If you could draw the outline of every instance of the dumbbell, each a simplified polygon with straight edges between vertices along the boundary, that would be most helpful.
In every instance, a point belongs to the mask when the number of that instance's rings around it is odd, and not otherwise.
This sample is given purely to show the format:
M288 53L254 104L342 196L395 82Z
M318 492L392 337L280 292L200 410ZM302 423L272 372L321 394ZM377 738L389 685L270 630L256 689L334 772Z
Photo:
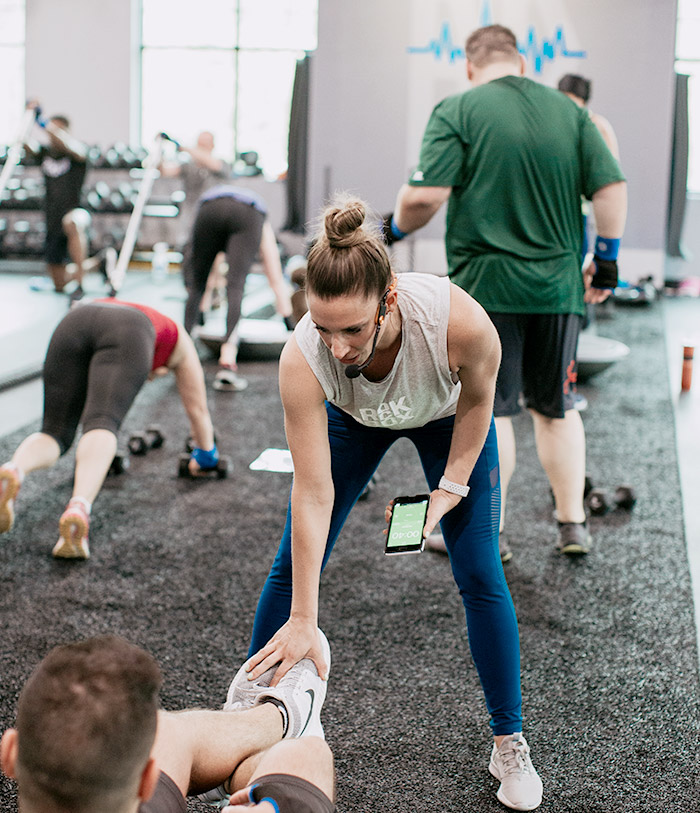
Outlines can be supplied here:
M165 437L159 426L150 426L143 432L135 432L129 437L128 446L132 454L137 455L145 455L149 449L156 449L162 447Z
M601 516L616 508L620 508L626 510L631 510L636 503L637 498L633 488L629 486L619 486L612 493L600 488L595 488L591 489L586 498L586 504L591 514L595 516Z
M109 467L108 474L112 476L118 475L128 470L130 464L130 460L127 454L119 450L117 450Z
M232 467L230 458L226 456L220 456L215 467L211 469L202 469L196 475L192 475L189 469L189 463L191 458L190 454L184 453L179 455L178 478L197 478L204 477L220 479L224 479L228 477Z
M185 443L184 450L190 456L196 445L192 436L188 436L188 437ZM214 441L214 445L218 445L216 432L214 432L213 437Z

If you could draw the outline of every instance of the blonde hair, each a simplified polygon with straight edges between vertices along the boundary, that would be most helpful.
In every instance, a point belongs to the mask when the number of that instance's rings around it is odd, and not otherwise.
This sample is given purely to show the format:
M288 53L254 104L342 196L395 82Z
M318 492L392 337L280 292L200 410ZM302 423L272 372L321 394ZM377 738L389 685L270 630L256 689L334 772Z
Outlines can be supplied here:
M390 282L393 274L389 258L377 226L373 227L367 220L367 205L359 199L346 198L328 207L322 214L322 223L308 256L306 288L323 299L346 295L362 294L368 297L383 294Z

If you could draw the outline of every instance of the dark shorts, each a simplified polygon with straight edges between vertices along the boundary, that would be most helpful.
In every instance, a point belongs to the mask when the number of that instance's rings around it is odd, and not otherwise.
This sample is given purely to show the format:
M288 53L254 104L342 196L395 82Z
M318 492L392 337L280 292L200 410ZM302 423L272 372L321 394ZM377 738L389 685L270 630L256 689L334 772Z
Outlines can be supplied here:
M512 416L520 411L520 395L522 394L525 406L549 418L563 418L566 411L574 408L574 397L576 390L576 348L583 318L576 314L508 314L491 312L489 316L497 329L502 344L502 358L497 380L494 413L496 417Z
M47 232L45 240L44 258L46 263L54 265L62 265L67 263L69 259L68 250L68 244L66 234L60 229L53 229Z
M271 800L280 813L334 813L336 807L327 796L317 787L305 780L291 775L283 774L270 774L258 778L255 782L250 793L251 801L258 803L266 799Z
M186 813L187 807L186 801L179 789L170 777L161 771L159 778L154 794L147 802L141 803L138 809L139 813Z

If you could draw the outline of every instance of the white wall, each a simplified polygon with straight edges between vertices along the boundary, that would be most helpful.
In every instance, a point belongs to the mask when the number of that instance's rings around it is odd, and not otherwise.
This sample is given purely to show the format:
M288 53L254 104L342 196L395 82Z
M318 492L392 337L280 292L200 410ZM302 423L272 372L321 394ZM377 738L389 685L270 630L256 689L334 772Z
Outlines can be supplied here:
M131 110L132 50L137 44L132 36L131 0L26 0L26 94L28 98L38 98L46 114L63 113L69 117L76 136L87 143L107 146L119 141L129 142L134 129Z
M393 195L405 176L405 158L404 135L406 131L407 115L404 90L408 61L405 45L408 34L408 15L401 13L402 3L383 0L353 0L349 2L322 0L319 4L319 29L318 48L313 57L311 79L309 214L315 216L321 203L328 195L341 190L354 191L363 195L381 210L393 208Z
M629 279L650 274L662 278L671 147L676 0L545 0L380 0L357 0L352 3L322 2L319 24L319 49L313 64L309 214L313 216L323 201L329 166L333 188L353 188L381 211L391 210L397 190L417 161L422 132L433 105L446 95L468 89L463 59L448 60L440 34L447 21L455 46L463 46L467 34L484 23L498 22L512 27L521 44L532 31L539 39L552 38L559 27L564 32L568 51L585 53L585 58L560 55L544 64L541 74L530 69L529 76L553 86L564 73L578 73L594 80L591 107L611 120L619 138L623 168L628 179L630 200L628 223L623 244L630 260L622 275ZM432 266L439 262L443 219L420 231L415 255L428 257ZM408 48L431 45L443 49L440 60L432 52L408 54Z

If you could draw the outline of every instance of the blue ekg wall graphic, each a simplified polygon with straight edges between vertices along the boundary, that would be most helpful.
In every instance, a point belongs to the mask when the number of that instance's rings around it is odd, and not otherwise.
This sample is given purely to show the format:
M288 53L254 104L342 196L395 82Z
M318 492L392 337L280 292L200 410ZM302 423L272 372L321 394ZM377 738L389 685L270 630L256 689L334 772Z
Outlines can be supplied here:
M567 49L565 32L563 26L556 27L552 39L540 38L534 25L529 25L525 44L521 40L518 46L520 52L531 65L536 74L541 74L545 63L555 61L558 57L572 59L582 59L586 57L586 51L575 51ZM438 62L445 57L449 63L454 63L465 58L465 53L463 48L455 43L452 36L450 23L446 21L442 23L438 37L431 39L425 46L408 46L407 51L413 54L422 54L431 53ZM482 7L481 16L481 26L490 25L492 21L489 2L485 2Z
M449 22L443 22L438 38L430 40L426 46L409 46L407 49L409 53L421 54L426 53L432 53L437 61L441 60L444 55L451 64L465 58L465 52L463 48L455 44L452 39L451 28Z

